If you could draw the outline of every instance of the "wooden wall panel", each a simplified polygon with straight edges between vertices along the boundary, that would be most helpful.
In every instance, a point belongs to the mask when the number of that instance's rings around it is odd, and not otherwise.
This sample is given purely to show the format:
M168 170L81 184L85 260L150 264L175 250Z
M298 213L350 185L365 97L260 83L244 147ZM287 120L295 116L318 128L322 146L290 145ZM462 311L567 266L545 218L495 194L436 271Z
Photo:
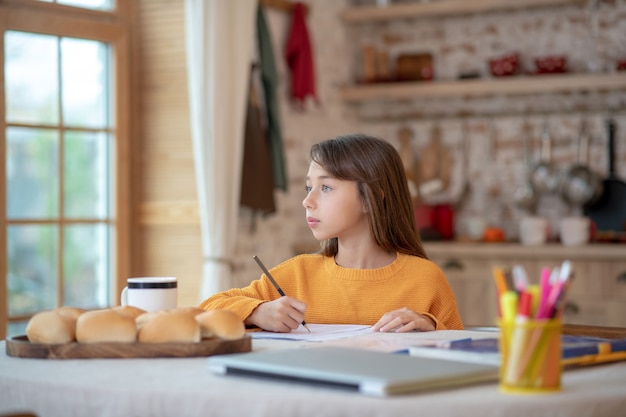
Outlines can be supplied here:
M197 225L165 225L149 225L141 227L142 235L146 242L145 254L146 258L144 274L151 276L176 276L178 280L178 299L179 305L197 305L199 301L200 286L202 270L202 256L200 236Z
M135 149L138 165L135 172L137 187L135 220L137 224L135 240L136 253L140 254L135 263L134 274L139 275L159 275L176 276L179 281L179 305L197 305L202 269L201 240L196 195L187 88L183 0L138 0L135 5L136 29L134 42L135 70L137 102L137 115L140 121L138 132L140 139Z
M184 1L140 0L137 12L139 37L136 53L139 60L138 76L140 108L142 121L141 144L141 155L142 201L153 201L191 199L196 199L191 138L190 133L187 88L184 24Z

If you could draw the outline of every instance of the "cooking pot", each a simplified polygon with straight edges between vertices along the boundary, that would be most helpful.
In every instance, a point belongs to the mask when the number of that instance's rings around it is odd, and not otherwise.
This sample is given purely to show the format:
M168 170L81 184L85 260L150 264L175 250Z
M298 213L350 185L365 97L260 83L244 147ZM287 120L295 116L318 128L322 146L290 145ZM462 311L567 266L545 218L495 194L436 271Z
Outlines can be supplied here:
M587 123L583 120L578 139L578 150L577 163L572 166L562 175L559 186L559 192L562 199L572 206L581 207L594 203L602 194L603 190L602 179L587 167L587 157L589 145L589 139ZM583 159L583 151L585 156Z

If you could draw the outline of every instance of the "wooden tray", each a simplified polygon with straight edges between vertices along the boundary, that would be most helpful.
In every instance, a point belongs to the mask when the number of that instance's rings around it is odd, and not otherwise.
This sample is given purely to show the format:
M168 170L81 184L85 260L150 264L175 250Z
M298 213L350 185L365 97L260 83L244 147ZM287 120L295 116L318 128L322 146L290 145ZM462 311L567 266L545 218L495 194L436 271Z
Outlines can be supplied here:
M223 354L245 352L251 351L251 338L247 335L240 339L228 341L217 338L205 339L197 343L117 343L113 342L101 343L79 343L75 342L63 344L40 344L30 343L26 335L12 337L6 340L6 352L8 356L28 358L61 359L104 358L145 358L168 357L202 357Z

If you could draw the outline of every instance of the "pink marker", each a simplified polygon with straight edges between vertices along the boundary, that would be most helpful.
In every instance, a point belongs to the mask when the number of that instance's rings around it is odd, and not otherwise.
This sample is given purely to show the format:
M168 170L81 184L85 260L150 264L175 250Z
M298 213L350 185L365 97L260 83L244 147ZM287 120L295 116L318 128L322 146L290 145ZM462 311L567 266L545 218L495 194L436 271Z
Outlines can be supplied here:
M551 269L548 267L543 267L541 271L540 282L540 293L539 306L537 310L536 318L541 318L545 315L544 311L546 308L547 301L551 290L550 277L551 273Z

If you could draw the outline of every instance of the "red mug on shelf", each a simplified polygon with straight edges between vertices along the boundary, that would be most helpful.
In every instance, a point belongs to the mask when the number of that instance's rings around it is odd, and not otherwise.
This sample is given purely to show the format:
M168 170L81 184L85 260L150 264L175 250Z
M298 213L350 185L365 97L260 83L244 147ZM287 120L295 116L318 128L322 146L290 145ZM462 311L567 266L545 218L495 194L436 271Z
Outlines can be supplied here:
M489 60L489 67L491 74L495 77L511 76L517 74L519 70L520 62L519 58L519 54L515 53L507 55Z
M567 72L567 57L563 56L547 56L541 57L535 59L536 70L538 74L548 74L563 73Z

